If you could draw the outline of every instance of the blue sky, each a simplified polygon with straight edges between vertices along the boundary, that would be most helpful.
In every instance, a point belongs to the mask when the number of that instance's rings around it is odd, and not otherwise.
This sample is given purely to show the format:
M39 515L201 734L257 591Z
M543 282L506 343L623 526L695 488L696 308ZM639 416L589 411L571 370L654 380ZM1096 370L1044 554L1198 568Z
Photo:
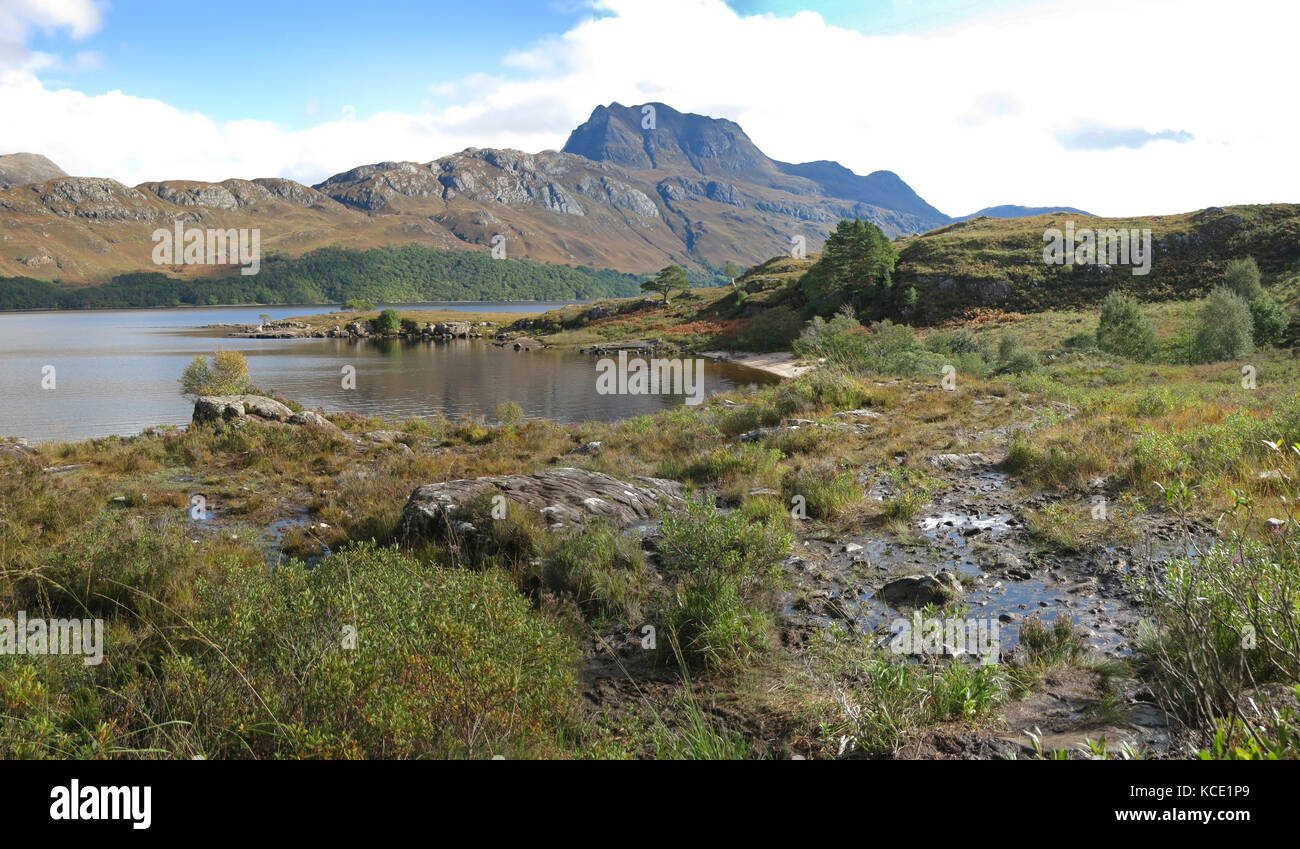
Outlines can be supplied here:
M955 216L997 204L1070 205L1106 215L1162 214L1220 205L1300 200L1300 170L1289 167L1300 118L1277 89L1293 76L1300 3L1234 0L1228 15L1221 0L681 0L543 0L503 2L453 0L225 0L214 6L162 0L0 0L0 115L27 117L0 123L0 152L42 152L73 174L111 177L132 186L150 180L282 176L312 184L357 165L388 160L426 162L470 146L554 150L597 104L665 102L679 109L736 120L764 152L782 161L836 160L858 173L893 170L936 207Z
M254 118L305 127L319 118L305 113L313 102L321 114L335 114L349 104L362 115L376 111L413 109L430 99L429 83L478 71L498 70L503 53L548 34L562 32L591 11L579 3L515 2L432 3L427 0L315 0L301 4L276 0L225 0L198 14L183 11L174 0L114 0L103 17L103 29L88 39L72 41L63 30L41 32L28 43L33 49L51 53L91 51L100 57L101 65L75 74L61 68L40 75L49 85L69 84L89 93L101 94L115 89L201 111L219 120Z
M28 43L30 49L64 57L64 63L38 74L47 87L71 87L95 95L117 90L200 111L218 120L259 119L296 127L309 126L351 105L360 117L385 110L408 111L441 104L430 85L478 73L520 75L501 62L509 52L563 32L594 13L590 3L582 0L512 0L508 2L431 2L427 0L316 0L223 0L213 11L187 12L171 0L115 0L103 5L102 28L89 38L72 39L65 29L37 29ZM891 34L952 26L973 15L1028 2L1019 0L735 0L727 4L739 13L787 16L808 8L818 12L828 23L870 34ZM95 54L80 70L74 68L77 53Z

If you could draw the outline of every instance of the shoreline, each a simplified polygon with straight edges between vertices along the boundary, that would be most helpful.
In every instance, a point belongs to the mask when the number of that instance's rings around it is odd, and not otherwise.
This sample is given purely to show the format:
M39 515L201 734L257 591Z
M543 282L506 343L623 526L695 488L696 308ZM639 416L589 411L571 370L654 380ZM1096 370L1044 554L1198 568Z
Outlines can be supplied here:
M99 312L163 311L181 311L210 309L269 308L278 309L296 307L310 308L342 306L336 303L271 303L224 303L220 304L191 304L79 308L44 308L0 310L0 315L24 315L40 313L57 314L75 314ZM556 308L593 303L606 297L588 300L561 300L515 299L495 301L476 301L468 300L446 301L425 301L376 304L376 309L399 308L407 309L424 306L442 309L455 310L444 305L463 304L467 305L476 304L506 305L517 304L557 304Z
M816 365L800 364L791 352L752 353L737 351L707 351L699 353L701 356L720 362L725 362L759 371L784 379L794 378L814 369Z

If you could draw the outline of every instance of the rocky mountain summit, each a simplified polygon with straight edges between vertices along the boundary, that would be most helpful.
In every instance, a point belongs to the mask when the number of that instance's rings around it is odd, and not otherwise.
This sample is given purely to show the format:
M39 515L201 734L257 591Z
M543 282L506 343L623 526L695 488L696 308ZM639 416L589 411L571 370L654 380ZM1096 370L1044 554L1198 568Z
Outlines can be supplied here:
M44 156L30 153L0 154L0 190L41 182L68 176L61 168Z

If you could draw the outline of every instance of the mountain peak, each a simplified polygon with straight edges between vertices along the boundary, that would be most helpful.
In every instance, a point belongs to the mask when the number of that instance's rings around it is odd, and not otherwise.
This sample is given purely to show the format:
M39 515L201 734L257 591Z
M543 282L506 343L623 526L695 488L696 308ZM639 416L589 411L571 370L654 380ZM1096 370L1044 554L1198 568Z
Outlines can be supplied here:
M38 154L21 152L0 156L0 190L36 183L69 176L62 169L46 157Z
M614 102L607 106L597 106L587 121L574 130L561 151L635 170L693 171L708 176L748 176L773 170L771 162L753 143L740 127L732 121L679 111L665 104L656 102L627 106Z
M691 174L741 181L795 194L843 199L908 214L922 230L948 222L948 217L921 199L895 172L879 170L863 177L835 161L823 160L799 164L778 162L765 155L735 121L682 112L660 102L628 106L615 102L595 108L588 120L572 132L562 151L637 171L666 171L678 176Z

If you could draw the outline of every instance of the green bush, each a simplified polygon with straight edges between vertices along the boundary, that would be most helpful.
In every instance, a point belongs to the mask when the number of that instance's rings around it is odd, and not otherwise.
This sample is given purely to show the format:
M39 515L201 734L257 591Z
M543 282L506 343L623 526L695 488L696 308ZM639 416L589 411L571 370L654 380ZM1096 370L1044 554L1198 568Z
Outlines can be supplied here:
M629 622L639 616L648 585L650 574L638 539L622 532L607 523L597 521L575 532L556 537L538 563L533 565L535 579L540 589L570 595L586 614L618 616Z
M246 394L252 390L247 361L243 354L236 351L220 350L210 360L197 356L185 369L181 377L182 394L190 397Z
M1041 365L1036 355L1025 349L1019 349L999 364L999 373L1016 375L1032 373L1038 370Z
M521 406L517 402L511 401L507 401L498 406L496 413L497 418L503 425L510 426L515 426L521 423L524 419L524 412Z
M1253 349L1253 319L1248 303L1233 291L1225 287L1217 287L1210 295L1201 312L1192 343L1193 358L1199 362L1213 362L1237 358L1251 353Z
M189 644L188 653L164 655L146 698L147 715L190 724L158 732L190 735L192 746L207 757L475 758L545 753L569 720L577 693L575 670L576 646L555 625L534 611L502 572L432 567L389 549L367 544L334 555L310 570L295 562L270 571L258 565L196 588L208 611L193 626L204 638Z
M1024 374L1039 370L1040 364L1035 354L1024 348L1019 338L1015 334L1008 332L1003 334L999 341L997 358L998 362L998 372L1005 374Z
M402 320L396 311L390 308L382 311L371 323L374 332L383 335L390 335L398 333L402 327Z
M1243 299L1249 302L1257 298L1263 293L1259 268L1253 256L1242 259L1233 260L1228 263L1225 270L1223 281L1223 285Z
M824 357L828 365L853 373L866 374L913 376L938 373L949 360L944 356L927 350L920 344L912 328L886 319L875 323L868 330L848 315L840 314L827 322L818 317L814 317L794 345L795 353L808 357Z
M835 459L827 457L815 459L798 469L787 472L783 480L783 490L788 504L795 495L804 496L808 517L822 519L837 517L863 500L863 493L852 471L842 470Z
M885 502L884 515L889 519L899 521L908 521L918 515L921 509L930 499L936 484L934 480L918 470L901 467L890 470L886 475L892 493Z
M1063 340L1061 344L1061 348L1066 351L1073 351L1086 352L1098 348L1098 339L1096 333L1088 331L1084 331L1070 336Z
M1253 340L1256 345L1262 347L1276 344L1285 337L1289 325L1290 317L1285 308L1279 304L1266 294L1262 294L1250 302L1250 309L1252 317Z
M1158 348L1155 329L1150 320L1142 313L1137 304L1114 290L1103 301L1096 337L1096 345L1101 351L1141 362L1148 361L1154 356Z
M986 377L992 372L988 362L991 358L988 348L977 335L965 330L957 331L937 331L928 338L924 345L926 350L940 355L961 374L976 377Z
M751 320L749 324L735 335L735 346L743 350L759 352L781 351L789 349L792 342L799 336L802 325L801 319L792 309L784 305L777 305L761 312ZM737 290L738 295L743 294L743 290Z
M733 446L716 448L701 456L693 458L684 463L672 458L665 461L659 473L662 477L687 480L699 483L718 483L730 478L753 476L773 472L782 458L781 451L753 443L745 443Z
M1151 659L1157 692L1164 706L1203 729L1240 708L1245 692L1271 681L1291 684L1300 679L1300 612L1294 602L1300 587L1300 569L1295 539L1275 535L1265 540L1248 539L1234 534L1211 546L1201 558L1172 560L1153 566L1143 588L1154 622L1144 638L1143 653Z
M850 635L819 634L813 645L818 662L836 670L848 684L839 699L841 711L831 715L821 729L835 747L850 748L872 758L896 757L908 737L917 729L944 722L977 720L992 713L1012 693L1005 667L999 664L951 663L917 663Z
M801 357L825 358L829 365L851 366L865 359L868 347L866 330L856 319L846 314L838 314L828 322L818 315L810 321L794 344L794 352Z
M785 416L829 407L839 410L857 409L871 405L873 396L871 388L840 369L817 369L781 384L776 391L775 403L776 413Z
M778 565L792 548L794 536L779 521L754 522L741 513L719 514L705 498L690 499L685 510L674 512L663 519L659 556L662 569L675 580L660 603L660 614L685 663L694 666L727 668L752 658L768 644L773 621Z
M931 334L925 343L924 347L932 352L952 356L967 354L975 354L988 359L988 353L984 344L977 335L968 330L940 330Z

